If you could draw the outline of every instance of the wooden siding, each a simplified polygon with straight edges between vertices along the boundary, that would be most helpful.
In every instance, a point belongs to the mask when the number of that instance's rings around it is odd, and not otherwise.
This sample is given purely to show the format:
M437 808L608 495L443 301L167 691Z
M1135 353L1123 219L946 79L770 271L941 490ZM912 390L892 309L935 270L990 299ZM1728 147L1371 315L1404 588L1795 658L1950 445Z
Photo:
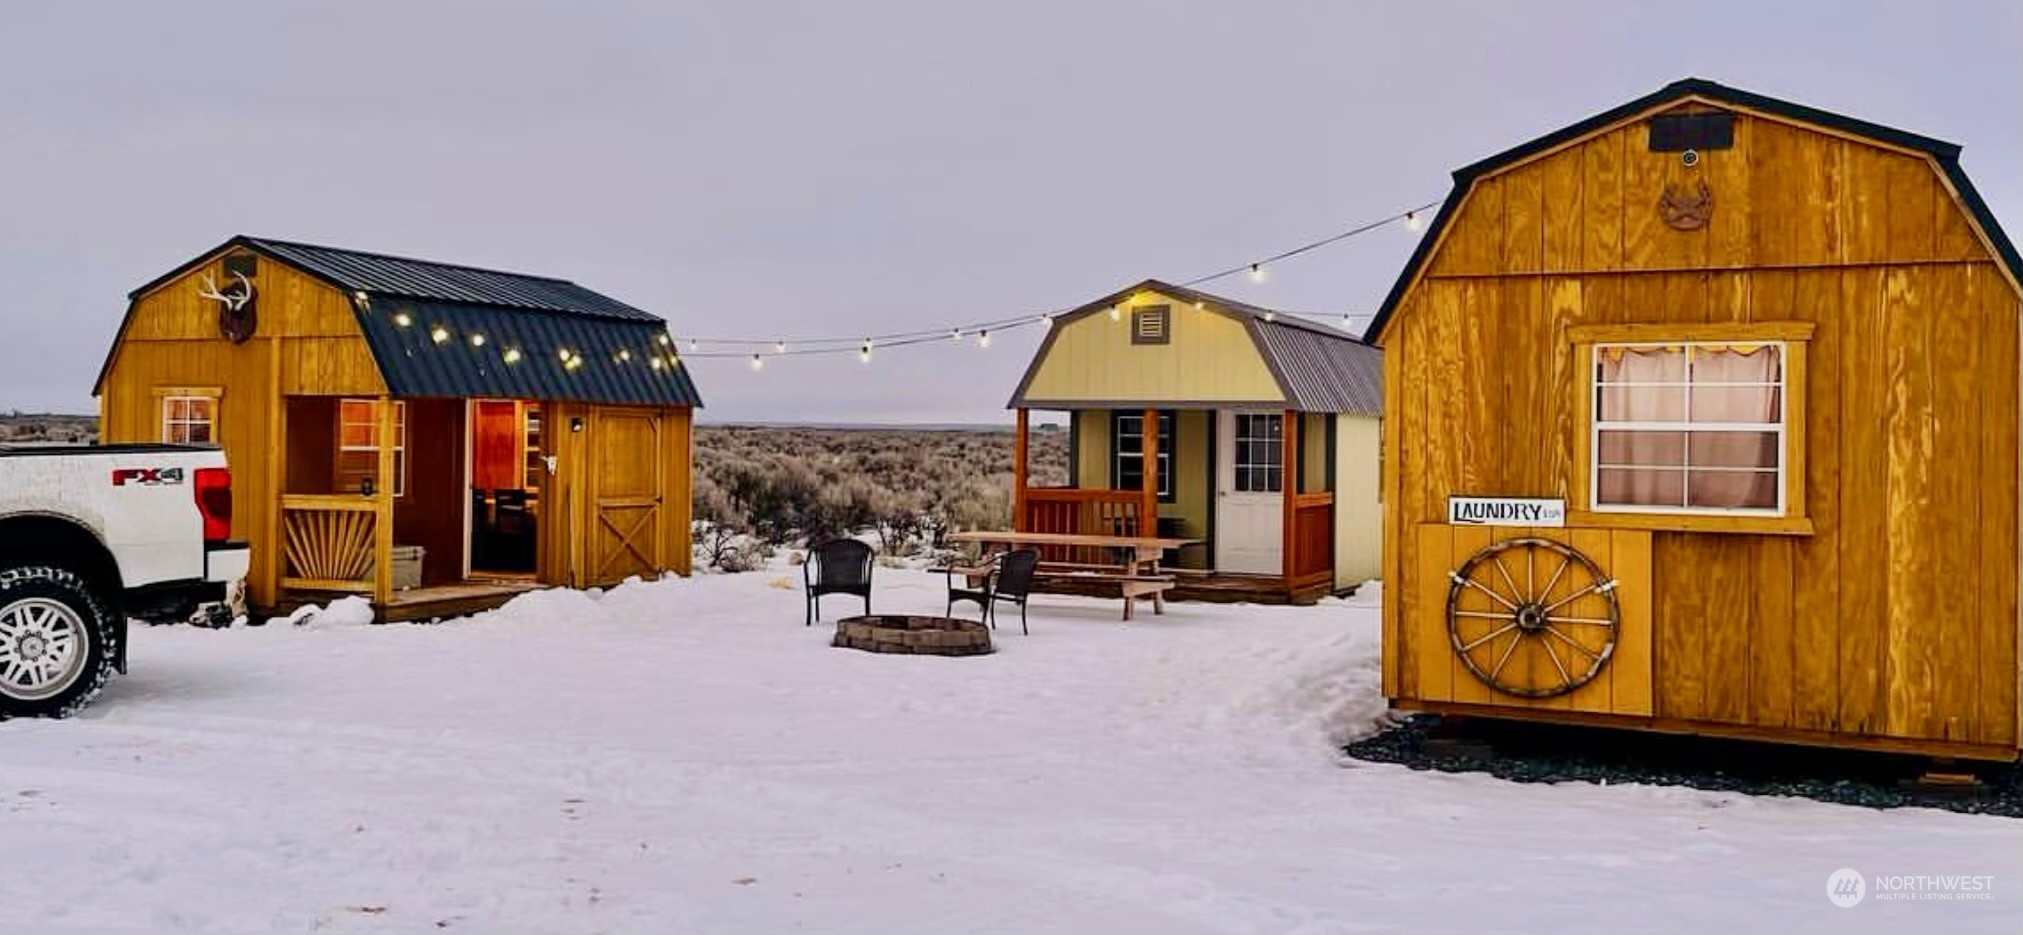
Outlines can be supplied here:
M1335 531L1335 587L1343 590L1379 576L1383 542L1382 508L1379 502L1378 449L1379 424L1378 420L1340 416L1337 421L1334 489Z
M1112 321L1107 313L1097 313L1061 325L1026 389L1027 406L1043 409L1048 402L1281 402L1284 396L1241 321L1154 293L1147 293L1127 303L1122 321ZM1147 304L1172 305L1171 343L1136 345L1131 343L1129 308Z
M1409 594L1401 624L1407 641L1422 652L1415 653L1414 701L1497 705L1520 709L1551 709L1599 714L1646 716L1653 714L1652 683L1653 648L1651 532L1636 530L1498 528L1424 523L1414 526L1415 564L1402 570L1399 590ZM1617 580L1618 624L1613 656L1592 681L1561 697L1531 699L1500 694L1474 676L1453 652L1446 613L1451 571L1493 543L1520 537L1536 537L1562 542L1586 554ZM1590 595L1567 604L1562 612L1573 616L1600 617L1606 607L1600 596ZM1538 668L1521 681L1537 685L1555 684L1544 676L1544 658L1511 659L1519 665ZM1472 637L1492 628L1484 623L1468 633ZM1527 570L1519 568L1510 572L1522 580ZM1591 639L1583 630L1575 638Z
M218 335L217 304L196 294L206 273L222 284L229 281L216 259L135 299L127 325L114 351L101 394L101 438L107 442L144 442L161 440L159 393L166 388L191 385L220 389L218 440L234 472L234 535L255 543L272 543L279 519L278 477L292 450L282 432L278 396L312 385L327 394L377 396L385 388L356 328L348 300L338 291L283 264L262 258L256 275L258 330L251 340L235 346ZM248 586L255 606L273 607L279 573L277 548L254 548Z
M1704 153L1696 171L1672 154L1648 153L1641 121L1601 133L1478 181L1382 335L1388 388L1385 494L1386 581L1401 581L1448 552L1421 525L1442 522L1448 494L1571 496L1576 447L1575 380L1565 329L1581 324L1801 321L1814 324L1804 384L1804 505L1811 536L1652 533L1653 716L1692 728L1832 742L1832 734L1951 750L2011 751L2018 747L2019 298L1929 159L1757 115L1740 114L1734 149ZM1385 691L1401 701L1439 697L1450 647L1411 627L1411 615L1434 596L1387 588ZM1660 222L1655 205L1666 186L1694 186L1703 177L1716 197L1712 221L1701 231L1677 232Z
M537 563L539 580L579 587L614 584L630 575L656 576L619 543L634 532L633 545L667 570L686 575L692 570L691 517L692 413L688 410L550 403L543 405L544 451L557 459L556 474L543 483L544 518L557 510L567 520L545 527L538 545ZM656 507L650 520L643 515L649 502ZM571 431L571 424L582 419L582 431Z
M215 303L196 294L205 273L225 283L219 257L138 297L112 355L100 397L101 437L107 442L157 442L161 436L160 395L176 389L219 394L218 438L234 471L234 535L254 544L248 596L258 608L278 607L281 551L277 544L283 479L298 494L326 494L332 486L334 397L379 397L387 391L357 325L349 297L309 275L263 255L256 275L258 330L250 341L236 346L219 336ZM662 501L654 550L666 568L686 575L690 570L689 528L692 413L681 409L661 410L657 447L635 456L658 465ZM452 540L445 513L431 521L441 528L427 535L429 576L436 579L461 566L461 514ZM565 559L571 536L543 536L540 580L559 583L572 577ZM456 484L448 503L463 503L461 403L455 405L454 472L438 479ZM581 434L558 443L569 453L565 478L586 467ZM550 418L549 439L566 436L566 416L601 407L562 407ZM586 536L585 514L556 526ZM415 511L411 496L395 509L404 524ZM422 458L420 441L411 431L411 458ZM554 506L544 501L544 521L552 521Z

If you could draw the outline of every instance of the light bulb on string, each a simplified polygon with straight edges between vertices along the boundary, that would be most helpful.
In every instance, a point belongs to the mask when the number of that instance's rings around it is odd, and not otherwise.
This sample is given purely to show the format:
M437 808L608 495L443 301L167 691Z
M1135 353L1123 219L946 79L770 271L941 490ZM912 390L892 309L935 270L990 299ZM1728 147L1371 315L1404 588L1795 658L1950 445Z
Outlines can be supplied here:
M1052 328L1054 324L1054 315L1051 313L1046 313L1039 316L1040 323L1046 328Z
M507 348L502 355L504 362L508 364L513 364L518 362L522 356L521 351L517 348Z
M485 336L481 333L475 333L470 336L470 342L473 347L482 347L487 342Z
M1113 304L1109 309L1109 316L1112 321L1120 321L1122 316L1121 304Z
M631 355L629 349L620 349L617 355L618 360L621 362L629 362Z
M866 340L859 351L860 362L868 364L872 358L873 345L871 341Z
M751 355L750 364L752 370L757 371L763 369L763 359L760 354L755 353Z
M699 351L700 342L696 339L692 338L689 345L691 352Z
M449 338L449 331L441 325L437 325L431 331L431 338L435 343L440 344L446 342Z
M671 334L663 333L658 336L659 343L663 346L669 346L672 342Z
M412 323L412 318L406 311L396 313L392 316L392 320L395 325L401 328L408 328Z
M962 330L958 328L951 331L950 338L956 343L961 343L963 336Z
M558 357L562 362L567 363L573 356L571 351L567 348L563 348L558 351Z
M663 360L660 356L655 356L650 359L650 365L653 370L658 371L662 369L665 365Z
M774 345L776 353L783 355L786 351L787 344L783 341L776 341Z
M1249 267L1249 278L1254 283L1261 283L1265 281L1267 274L1263 264L1259 263L1252 263Z
M1276 311L1267 311L1264 315L1264 320L1268 323L1272 323L1276 321Z
M988 348L990 344L990 332L986 329L980 330L978 338L978 346L982 348Z
M1404 217L1405 223L1408 230L1415 232L1422 230L1423 226L1423 222L1417 211L1407 211Z

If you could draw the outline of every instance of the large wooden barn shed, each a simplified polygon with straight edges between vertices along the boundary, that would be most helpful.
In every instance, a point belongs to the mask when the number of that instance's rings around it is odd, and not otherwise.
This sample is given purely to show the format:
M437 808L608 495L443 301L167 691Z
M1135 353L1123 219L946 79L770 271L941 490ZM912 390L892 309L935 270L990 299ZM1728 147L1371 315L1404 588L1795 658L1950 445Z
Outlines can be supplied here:
M1960 168L1956 145L1699 80L1686 80L1455 172L1453 191L1368 332L1386 354L1387 422L1384 690L1397 707L2008 761L2019 751L2019 257Z
M265 610L341 592L369 593L384 618L467 612L541 584L583 586L688 570L692 410L701 402L661 318L563 280L241 235L137 289L96 384L106 442L166 441L222 444L234 474L234 532L253 546L249 602Z

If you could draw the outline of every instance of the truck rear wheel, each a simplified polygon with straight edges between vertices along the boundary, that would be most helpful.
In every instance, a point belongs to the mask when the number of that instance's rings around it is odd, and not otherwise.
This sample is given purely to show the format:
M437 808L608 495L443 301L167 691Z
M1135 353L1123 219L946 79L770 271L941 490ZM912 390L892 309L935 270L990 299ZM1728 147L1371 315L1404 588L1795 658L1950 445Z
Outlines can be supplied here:
M66 716L93 699L108 681L117 653L117 629L107 604L77 574L57 567L33 566L0 569L0 716Z

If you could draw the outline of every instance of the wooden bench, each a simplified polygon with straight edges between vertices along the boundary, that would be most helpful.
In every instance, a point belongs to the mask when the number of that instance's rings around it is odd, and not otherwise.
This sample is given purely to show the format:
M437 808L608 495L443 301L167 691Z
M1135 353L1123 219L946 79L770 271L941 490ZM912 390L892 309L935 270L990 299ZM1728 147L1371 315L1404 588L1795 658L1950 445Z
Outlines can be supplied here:
M1150 597L1156 615L1163 615L1164 593L1175 586L1175 576L1162 574L1126 574L1115 572L1058 570L1042 566L1042 570L1036 573L1035 580L1056 583L1092 584L1101 587L1115 584L1124 602L1122 620L1129 621L1133 619L1134 606L1137 600Z

